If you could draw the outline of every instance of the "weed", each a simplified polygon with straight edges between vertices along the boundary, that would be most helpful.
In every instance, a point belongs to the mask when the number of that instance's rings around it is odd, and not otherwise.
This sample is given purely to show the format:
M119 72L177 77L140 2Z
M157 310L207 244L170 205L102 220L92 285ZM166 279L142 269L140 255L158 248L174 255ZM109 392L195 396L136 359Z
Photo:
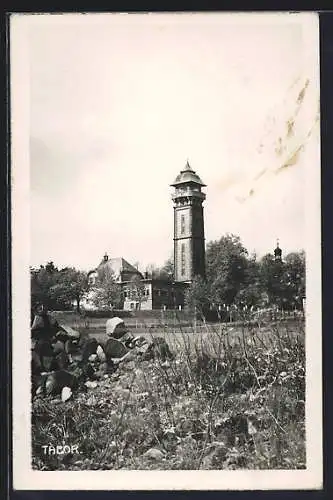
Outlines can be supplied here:
M155 469L300 469L306 467L305 450L305 361L304 328L301 322L290 324L267 324L261 327L245 322L231 329L223 325L205 325L198 333L183 331L180 324L177 333L165 327L163 334L175 356L165 364L159 357L153 361L139 360L121 364L116 372L99 383L98 387L76 395L74 399L64 403L49 399L34 399L32 409L32 466L38 470ZM68 443L78 445L79 455L48 455L42 453L42 446L49 444L54 446Z

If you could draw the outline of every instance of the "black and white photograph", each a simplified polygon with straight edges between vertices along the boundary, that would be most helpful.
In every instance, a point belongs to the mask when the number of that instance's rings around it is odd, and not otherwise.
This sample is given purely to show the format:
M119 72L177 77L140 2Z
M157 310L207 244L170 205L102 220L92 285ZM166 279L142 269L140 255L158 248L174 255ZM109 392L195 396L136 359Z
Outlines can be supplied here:
M53 14L12 14L10 22L12 165L12 285L13 461L15 489L317 489L322 487L320 121L319 22L316 13L81 13Z

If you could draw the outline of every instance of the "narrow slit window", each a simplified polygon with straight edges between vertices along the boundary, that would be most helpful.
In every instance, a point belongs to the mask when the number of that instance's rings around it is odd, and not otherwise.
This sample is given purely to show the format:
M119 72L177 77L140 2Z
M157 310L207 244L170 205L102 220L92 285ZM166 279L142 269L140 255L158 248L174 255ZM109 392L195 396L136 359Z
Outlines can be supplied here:
M184 234L185 232L185 216L183 215L181 215L181 234Z
M185 274L185 246L184 242L181 246L181 275L184 276Z

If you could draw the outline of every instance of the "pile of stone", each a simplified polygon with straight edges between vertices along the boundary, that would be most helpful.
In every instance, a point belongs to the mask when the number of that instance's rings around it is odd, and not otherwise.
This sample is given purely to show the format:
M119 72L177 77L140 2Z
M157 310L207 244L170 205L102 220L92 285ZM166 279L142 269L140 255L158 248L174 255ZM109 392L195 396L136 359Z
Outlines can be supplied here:
M106 323L106 330L107 340L102 342L81 333L70 327L59 323L48 312L35 316L31 328L32 350L31 360L32 392L33 396L57 396L61 394L63 400L69 399L74 391L85 390L89 383L103 379L113 373L121 363L136 359L149 360L158 357L164 362L173 357L168 345L163 338L157 337L147 340L144 336L134 337L129 333L123 320L117 317L108 319Z

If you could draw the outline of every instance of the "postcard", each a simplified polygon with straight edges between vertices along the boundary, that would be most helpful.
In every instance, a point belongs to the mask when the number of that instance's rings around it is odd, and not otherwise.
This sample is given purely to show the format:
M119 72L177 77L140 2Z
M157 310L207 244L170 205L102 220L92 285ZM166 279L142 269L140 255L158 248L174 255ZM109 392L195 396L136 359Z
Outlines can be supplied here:
M10 66L12 245L13 487L28 490L214 490L321 489L323 483L321 329L321 250L319 26L317 13L82 13L10 15Z

